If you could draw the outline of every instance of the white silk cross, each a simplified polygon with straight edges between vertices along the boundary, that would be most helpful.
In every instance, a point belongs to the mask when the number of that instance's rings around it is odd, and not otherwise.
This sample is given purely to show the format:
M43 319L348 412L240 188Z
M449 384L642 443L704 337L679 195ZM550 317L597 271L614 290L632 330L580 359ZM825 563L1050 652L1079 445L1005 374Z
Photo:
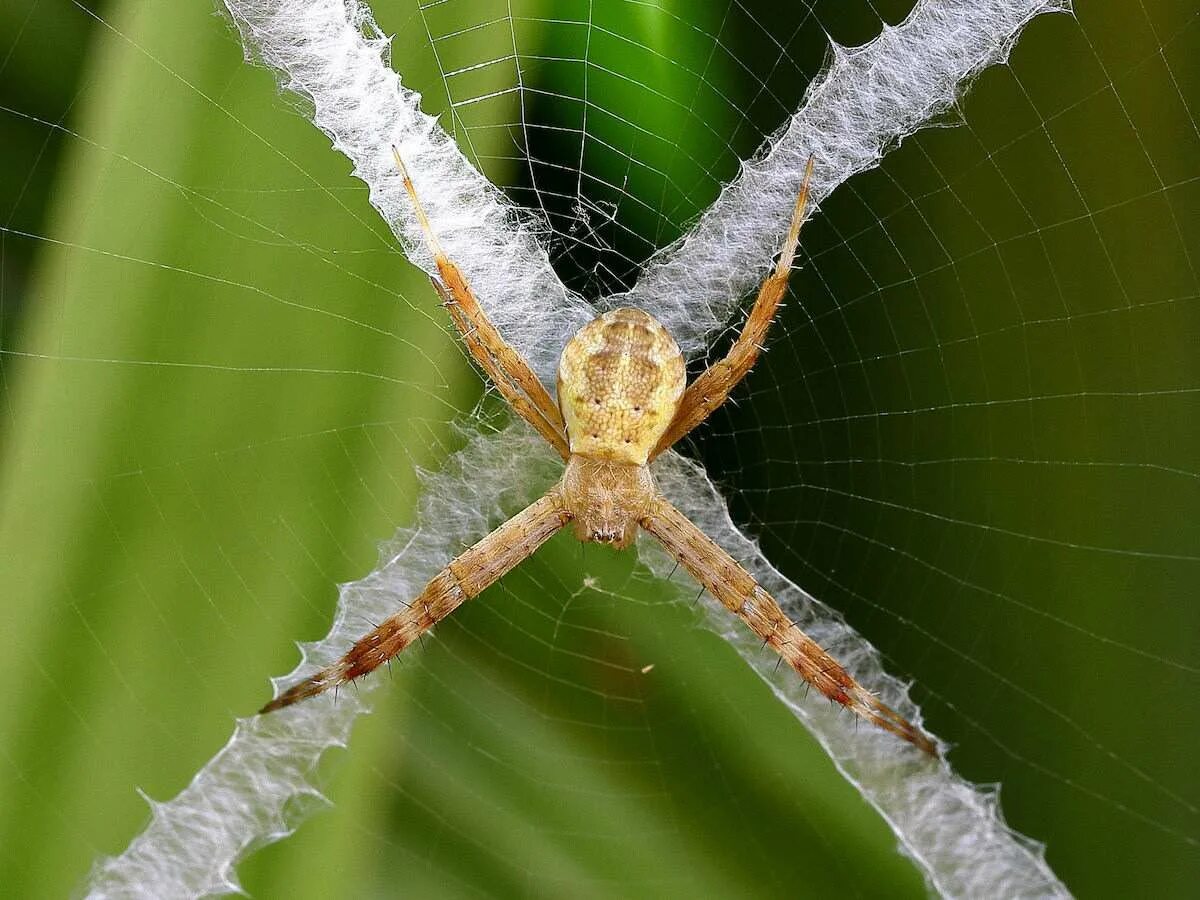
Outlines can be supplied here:
M652 258L632 292L603 300L604 305L638 305L652 312L688 352L699 352L768 269L810 153L818 160L812 195L817 202L854 174L873 167L887 150L952 105L979 71L1004 59L1026 23L1041 13L1067 9L1066 0L920 0L907 20L860 48L838 48L790 121L723 192L688 235ZM441 243L469 278L493 322L549 385L561 346L596 310L562 286L538 240L538 223L516 210L475 168L385 61L387 44L366 6L356 0L224 0L248 51L281 73L286 86L311 102L314 120L370 187L371 201L401 240L412 262L435 272L393 164L391 146L400 146ZM92 874L91 895L166 897L236 890L235 865L250 848L286 835L297 826L294 800L315 791L307 777L326 748L343 745L365 701L349 694L335 706L329 696L298 705L285 715L241 720L229 742L176 798L152 805L152 821L122 855L99 862ZM841 771L883 815L934 891L947 896L1067 896L1037 847L1005 826L995 799L905 744L827 712L822 701L805 699L802 683L787 670L776 674L757 643L720 616L711 625L737 648L827 749ZM305 659L287 680L303 676L338 656L361 630L361 621L385 618L469 541L479 538L504 517L500 495L515 503L534 499L555 477L550 450L528 430L517 426L495 435L474 435L442 472L428 477L417 525L396 535L394 556L365 579L343 587L334 626L326 639L304 647ZM890 706L916 723L921 715L902 684L884 671L875 649L828 608L785 578L734 525L718 492L700 468L671 452L658 462L655 477L670 500L745 566L781 603L792 618ZM638 548L650 569L665 577L668 569L660 552L643 543ZM528 496L511 497L515 485Z

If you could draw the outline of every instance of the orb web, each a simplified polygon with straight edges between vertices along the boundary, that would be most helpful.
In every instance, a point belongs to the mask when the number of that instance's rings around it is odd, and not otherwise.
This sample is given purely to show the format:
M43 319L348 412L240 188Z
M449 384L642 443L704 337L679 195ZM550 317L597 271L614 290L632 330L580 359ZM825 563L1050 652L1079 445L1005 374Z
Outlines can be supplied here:
M840 795L828 817L802 782L837 783L788 710L864 748L881 739L804 702L767 656L739 646L777 694L747 679L745 661L698 626L709 621L737 640L657 557L613 559L562 541L479 600L366 696L304 711L257 770L238 760L221 803L201 791L194 822L229 853L223 866L171 818L171 801L261 698L263 677L289 668L291 640L325 633L339 581L364 599L338 622L346 640L446 558L554 477L523 434L496 422L422 283L327 140L275 93L222 20L119 5L102 13L30 11L6 64L16 67L43 29L91 29L92 53L60 109L19 97L4 104L5 125L28 143L3 226L6 546L29 546L13 570L13 667L29 685L2 720L9 774L25 818L5 817L13 868L28 878L57 858L68 888L98 855L116 855L147 823L133 788L155 798L150 821L209 866L186 890L358 889L498 893L681 890L700 884L775 893L820 870L829 887L930 884L946 893L1015 893L1010 869L981 867L970 892L906 843L917 867L871 854L910 827ZM1196 277L1192 262L1196 130L1185 64L1198 39L1195 13L1166 4L1036 19L1016 44L1006 39L955 106L931 105L937 125L836 179L807 226L791 296L764 360L734 400L659 476L775 590L840 611L891 688L910 691L985 819L993 799L966 782L1002 784L1006 821L1049 854L994 826L1043 880L1023 883L1031 893L1114 884L1094 863L1097 842L1114 860L1156 858L1163 891L1196 871L1194 787L1182 774L1196 709L1146 698L1191 695L1197 670L1185 600L1195 583L1194 356ZM484 302L543 369L589 305L631 301L662 312L703 361L717 355L740 324L735 307L769 263L771 237L754 208L789 202L788 178L743 193L723 188L786 127L820 74L854 63L852 48L902 33L914 10L901 4L815 5L785 17L754 5L445 4L375 6L394 66L466 157L457 188L434 180L453 252L495 267ZM468 213L477 193L522 231L524 244L471 246L497 223ZM708 208L724 236L703 259L678 242ZM49 211L31 203L47 152L63 154ZM309 767L361 706L374 705L345 750ZM333 804L288 839L230 867L310 814L318 788ZM947 810L925 808L935 847L961 839ZM375 575L361 581L378 538L406 521ZM815 605L808 626L836 628L841 620ZM537 264L544 282L502 278ZM970 5L921 3L917 13ZM736 820L737 848L720 843Z

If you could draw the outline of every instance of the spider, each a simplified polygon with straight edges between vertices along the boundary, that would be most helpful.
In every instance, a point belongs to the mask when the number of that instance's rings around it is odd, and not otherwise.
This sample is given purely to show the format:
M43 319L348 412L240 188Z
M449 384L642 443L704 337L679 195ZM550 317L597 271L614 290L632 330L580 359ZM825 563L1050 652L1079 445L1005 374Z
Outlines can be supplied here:
M754 365L787 285L805 213L814 160L810 157L777 264L761 286L746 324L727 354L687 385L684 357L664 326L643 310L619 307L587 323L566 345L559 360L556 403L520 353L504 340L482 309L460 269L443 252L398 149L392 147L396 164L441 278L431 280L469 352L509 405L557 451L566 464L562 478L544 495L453 560L431 580L414 600L359 639L341 659L285 691L259 710L266 714L362 677L400 653L426 631L502 577L569 524L579 540L628 548L641 528L661 542L668 552L732 613L740 618L811 686L860 717L936 756L936 745L921 730L881 702L785 615L776 601L737 562L657 491L649 464L717 410Z

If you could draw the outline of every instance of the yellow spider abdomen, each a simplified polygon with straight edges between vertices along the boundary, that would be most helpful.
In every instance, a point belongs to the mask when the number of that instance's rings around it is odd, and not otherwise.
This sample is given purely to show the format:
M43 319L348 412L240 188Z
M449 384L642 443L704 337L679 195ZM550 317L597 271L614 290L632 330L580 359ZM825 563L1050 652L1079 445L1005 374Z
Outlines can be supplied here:
M570 450L573 454L634 465L644 465L675 414L685 386L687 369L677 344L662 324L644 311L622 307L603 314L582 328L567 344L560 358L558 374L558 400L567 427Z

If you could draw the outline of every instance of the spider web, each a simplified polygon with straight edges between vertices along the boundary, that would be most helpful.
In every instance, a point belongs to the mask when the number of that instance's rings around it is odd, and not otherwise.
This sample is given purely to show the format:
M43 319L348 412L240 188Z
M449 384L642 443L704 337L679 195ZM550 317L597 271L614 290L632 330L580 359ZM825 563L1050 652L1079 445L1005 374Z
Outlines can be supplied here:
M357 615L371 618L554 476L525 435L508 430L460 356L420 274L406 264L341 156L242 59L237 37L219 17L170 4L22 5L6 32L3 124L13 149L0 236L3 320L6 675L17 689L0 709L5 765L4 868L27 894L69 891L98 856L119 853L147 823L135 787L161 801L178 794L294 657L289 641L326 632L336 584L369 571L377 539L410 522L383 554L395 579L360 582ZM778 590L785 576L834 609L879 652L883 670L905 682L960 777L1002 787L1006 822L1046 848L1051 869L1078 894L1180 894L1200 873L1193 748L1200 731L1196 701L1197 334L1195 65L1200 23L1185 3L1154 2L1038 19L942 122L960 127L922 131L830 192L806 227L793 290L766 357L729 405L683 449L715 482L747 544L741 557ZM766 656L741 647L772 687L759 681L654 558L613 557L560 539L445 626L374 691L348 751L307 772L328 728L347 727L367 699L310 707L263 765L295 795L280 811L244 804L266 787L240 767L242 793L194 806L205 834L237 850L282 836L312 810L316 784L333 803L294 835L249 858L238 878L253 894L783 893L921 893L923 877L945 893L1037 893L1038 881L957 884L906 841L913 863L890 851L912 826L880 817L851 790L789 711L816 717ZM470 247L496 220L469 215L484 181L419 186L444 217L450 251L491 267L485 300L544 372L586 305L621 292L663 315L690 346L720 352L740 323L731 306L764 271L776 236L753 223L795 195L786 177L739 196L721 188L787 124L836 47L901 33L912 8L904 3L818 4L783 13L768 4L445 3L375 5L398 69L477 170L533 215L518 246ZM710 257L677 251L638 274L717 200L722 235ZM64 52L59 93L20 76L47 41ZM945 808L925 808L932 846L974 855ZM215 886L232 871L182 872L195 831L175 831L178 884ZM887 742L829 711L814 724L875 748ZM541 283L502 276L528 272L540 242L549 255ZM169 806L156 806L150 830L178 828ZM369 626L343 617L346 636Z

